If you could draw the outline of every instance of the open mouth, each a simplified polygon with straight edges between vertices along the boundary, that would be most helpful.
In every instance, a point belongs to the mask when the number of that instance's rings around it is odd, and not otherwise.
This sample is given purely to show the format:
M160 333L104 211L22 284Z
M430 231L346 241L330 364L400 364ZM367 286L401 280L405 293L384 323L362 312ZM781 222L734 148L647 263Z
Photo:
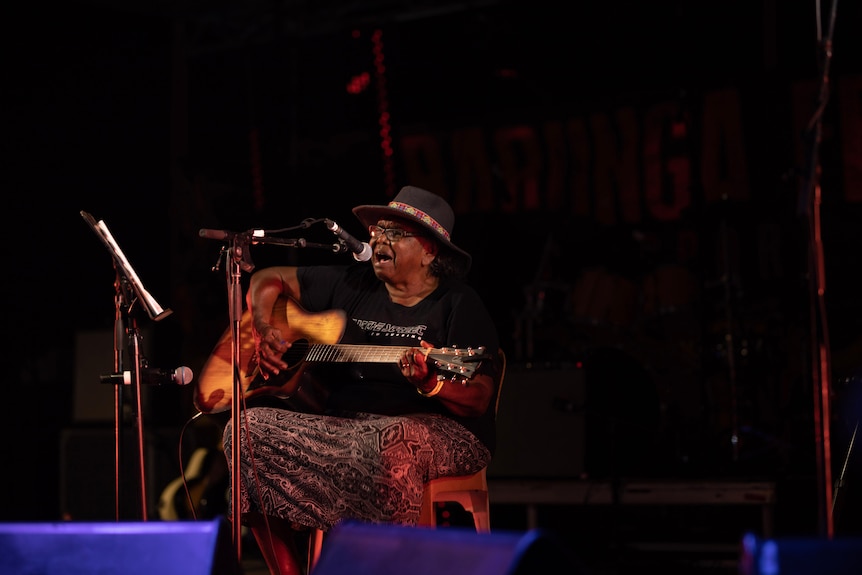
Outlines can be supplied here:
M386 263L392 261L393 257L389 254L384 252L376 252L374 255L374 263Z

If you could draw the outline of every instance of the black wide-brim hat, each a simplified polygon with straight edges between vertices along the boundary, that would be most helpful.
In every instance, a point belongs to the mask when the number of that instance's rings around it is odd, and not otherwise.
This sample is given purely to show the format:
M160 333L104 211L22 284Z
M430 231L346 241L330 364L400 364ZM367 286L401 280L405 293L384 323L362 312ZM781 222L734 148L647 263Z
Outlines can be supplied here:
M471 266L472 258L470 254L452 243L451 238L454 229L455 217L453 209L441 196L414 186L404 186L387 206L371 205L359 205L352 210L363 225L367 226L374 225L381 219L399 218L415 222L427 230L444 248L449 250L459 262L462 272L466 273Z

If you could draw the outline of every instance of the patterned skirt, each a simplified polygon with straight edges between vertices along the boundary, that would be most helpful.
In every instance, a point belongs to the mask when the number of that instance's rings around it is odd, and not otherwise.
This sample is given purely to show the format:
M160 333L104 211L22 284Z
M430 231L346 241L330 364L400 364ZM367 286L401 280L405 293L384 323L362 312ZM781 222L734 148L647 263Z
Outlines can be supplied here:
M241 497L240 507L243 514L253 511L288 520L298 527L328 529L342 519L355 519L368 522L413 525L418 522L424 482L438 477L475 473L490 462L490 452L476 437L457 422L443 416L431 414L388 416L359 413L328 415L301 413L278 408L256 407L241 411L240 433ZM232 465L232 425L229 421L224 432L224 446L228 464Z

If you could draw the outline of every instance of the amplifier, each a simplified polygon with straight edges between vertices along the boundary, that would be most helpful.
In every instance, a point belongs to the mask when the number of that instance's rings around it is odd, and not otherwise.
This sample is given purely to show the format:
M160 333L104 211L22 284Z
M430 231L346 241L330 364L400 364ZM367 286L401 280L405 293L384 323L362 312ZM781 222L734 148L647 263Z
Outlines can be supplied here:
M113 429L102 427L71 427L61 430L59 454L60 458L59 497L62 518L69 520L92 521L116 518L117 513L116 464L115 460L116 440ZM176 459L178 430L158 428L145 432L144 445L144 460L148 514L156 514L159 495L165 486L180 473ZM139 517L141 513L140 504L140 475L136 429L124 429L121 447L122 463L119 470L121 475L119 509L120 517Z
M559 365L509 364L504 378L497 418L497 450L487 470L488 477L529 477L579 478L585 471L585 405L586 391L584 371L574 364Z

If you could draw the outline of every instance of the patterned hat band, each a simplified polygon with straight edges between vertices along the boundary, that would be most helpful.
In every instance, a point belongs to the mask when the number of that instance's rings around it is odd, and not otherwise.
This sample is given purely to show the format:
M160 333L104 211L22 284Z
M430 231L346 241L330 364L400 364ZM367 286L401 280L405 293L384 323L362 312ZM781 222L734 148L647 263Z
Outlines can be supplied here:
M428 214L410 205L401 202L391 201L387 206L391 208L403 212L420 221L427 226L443 237L447 240L450 240L450 236L449 231L442 226L432 217Z

